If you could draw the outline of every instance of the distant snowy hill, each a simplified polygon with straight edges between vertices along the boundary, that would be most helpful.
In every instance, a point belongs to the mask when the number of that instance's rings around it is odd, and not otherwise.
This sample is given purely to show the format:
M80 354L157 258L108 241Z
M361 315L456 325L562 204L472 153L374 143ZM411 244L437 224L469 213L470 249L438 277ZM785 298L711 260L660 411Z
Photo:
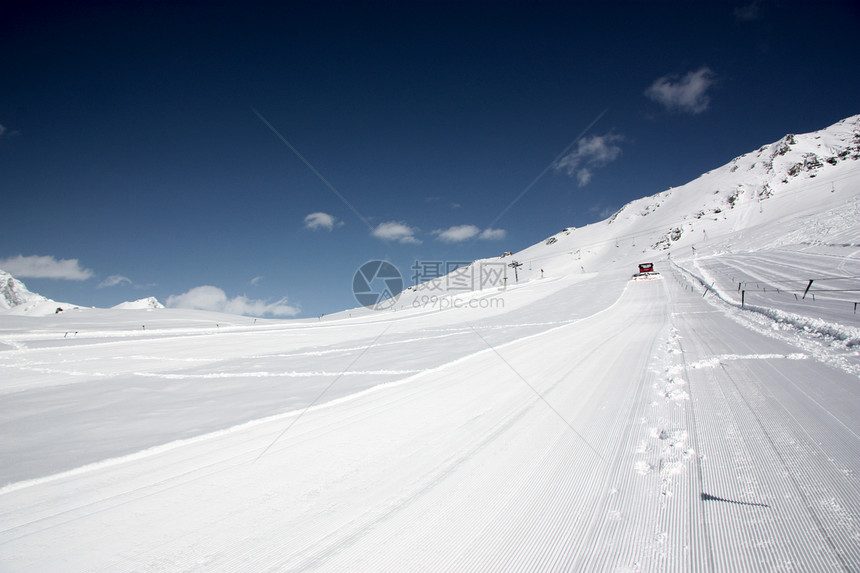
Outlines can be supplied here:
M147 297L134 301L124 302L112 307L112 309L127 310L154 309L159 309L166 308L154 297Z

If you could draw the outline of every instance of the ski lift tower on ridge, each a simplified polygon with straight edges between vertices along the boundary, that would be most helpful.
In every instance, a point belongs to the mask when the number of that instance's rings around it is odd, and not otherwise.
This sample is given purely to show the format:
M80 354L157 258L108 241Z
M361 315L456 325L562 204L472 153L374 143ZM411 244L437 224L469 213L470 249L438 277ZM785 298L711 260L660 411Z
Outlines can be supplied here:
M522 266L523 264L519 262L515 261L513 261L507 265L511 267L514 269L515 273L515 279L518 284L518 268Z

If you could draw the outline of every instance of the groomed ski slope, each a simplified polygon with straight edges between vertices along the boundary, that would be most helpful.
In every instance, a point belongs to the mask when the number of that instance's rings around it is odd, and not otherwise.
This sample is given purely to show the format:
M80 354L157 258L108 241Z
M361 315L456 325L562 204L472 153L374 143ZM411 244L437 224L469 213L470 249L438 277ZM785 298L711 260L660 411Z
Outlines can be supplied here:
M33 474L0 490L0 567L4 571L371 571L544 570L852 571L860 568L860 432L858 378L778 339L762 335L733 308L698 289L686 273L661 264L664 280L629 282L627 273L583 275L535 282L495 293L509 302L502 310L459 308L377 313L319 323L166 329L136 336L105 330L69 354L58 333L4 332L3 342L20 347L4 354L3 370L27 387L3 395L4 402L23 396L14 413L4 406L5 427L13 431L29 420L54 416L60 431L31 429L29 450L42 451L44 458L8 464L7 471ZM90 465L79 467L49 440L102 423L112 427L106 435L91 433ZM41 409L52 394L76 386L81 405ZM67 373L39 372L50 359ZM303 366L331 372L297 377ZM228 428L220 415L229 410L238 424ZM199 429L207 411L212 432ZM311 390L296 385L296 379L313 382ZM152 390L154 379L172 384ZM182 412L195 420L185 427ZM128 436L138 436L125 453ZM286 385L282 396L270 389Z
M860 571L860 315L855 312L860 283L860 115L811 134L790 135L681 186L628 204L608 220L559 233L512 255L477 261L465 270L472 278L519 263L518 274L459 288L460 275L410 288L386 311L354 309L315 319L276 321L176 309L69 309L55 315L56 302L37 297L0 315L0 571L646 571ZM661 280L630 281L637 263L654 262Z

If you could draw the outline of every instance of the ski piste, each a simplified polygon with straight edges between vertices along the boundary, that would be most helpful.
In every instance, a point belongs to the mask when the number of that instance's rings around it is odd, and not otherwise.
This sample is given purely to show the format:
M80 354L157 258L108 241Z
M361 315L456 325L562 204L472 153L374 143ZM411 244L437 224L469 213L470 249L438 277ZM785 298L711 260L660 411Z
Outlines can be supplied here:
M0 314L1 422L5 433L0 445L0 568L4 571L322 570L851 571L860 569L860 384L860 323L853 309L860 270L860 186L857 116L813 134L793 135L746 155L681 187L635 201L604 222L560 232L519 252L474 262L472 269L518 260L518 276L466 290L429 283L406 289L386 311L360 307L318 318L282 321L170 308L93 309L22 304ZM631 280L643 262L650 262L663 280Z

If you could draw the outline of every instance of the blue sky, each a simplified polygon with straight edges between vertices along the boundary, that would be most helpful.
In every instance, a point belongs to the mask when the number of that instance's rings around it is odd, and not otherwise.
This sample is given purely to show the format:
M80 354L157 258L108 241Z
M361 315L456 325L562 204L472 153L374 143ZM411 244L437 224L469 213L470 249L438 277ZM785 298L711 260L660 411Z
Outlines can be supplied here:
M850 3L750 2L727 3L415 2L368 3L106 2L3 3L0 72L0 266L51 299L104 307L150 295L166 302L270 316L314 316L356 306L350 287L356 268L369 259L390 259L410 281L413 261L464 261L519 250L563 229L603 219L628 201L676 186L787 133L817 130L860 111L860 79L855 54L860 11Z

